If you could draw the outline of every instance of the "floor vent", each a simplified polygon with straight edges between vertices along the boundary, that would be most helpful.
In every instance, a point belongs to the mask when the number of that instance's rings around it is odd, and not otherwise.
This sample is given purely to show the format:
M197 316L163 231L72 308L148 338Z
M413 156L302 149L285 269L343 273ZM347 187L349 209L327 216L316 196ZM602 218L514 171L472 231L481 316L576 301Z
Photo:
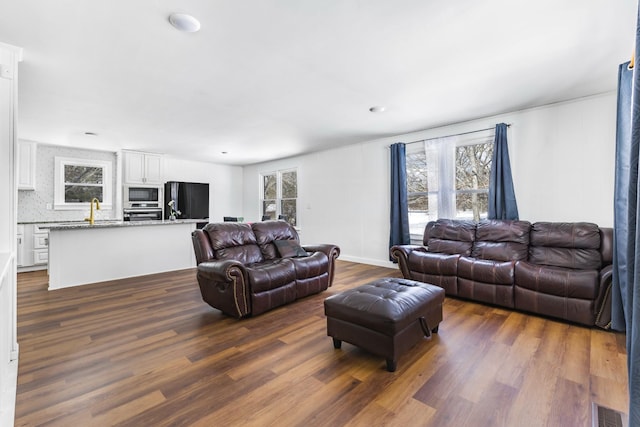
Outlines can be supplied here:
M624 419L625 418L625 414L615 410L599 405L594 402L592 407L593 409L593 427L624 427L627 425Z

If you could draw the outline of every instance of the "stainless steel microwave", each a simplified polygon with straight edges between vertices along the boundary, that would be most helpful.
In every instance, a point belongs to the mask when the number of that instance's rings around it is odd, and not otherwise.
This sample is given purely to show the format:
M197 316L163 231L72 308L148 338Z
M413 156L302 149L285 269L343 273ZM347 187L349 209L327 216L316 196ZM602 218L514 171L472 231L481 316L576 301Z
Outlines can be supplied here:
M162 208L163 196L163 189L159 186L124 186L123 196L124 198L124 209L139 208Z

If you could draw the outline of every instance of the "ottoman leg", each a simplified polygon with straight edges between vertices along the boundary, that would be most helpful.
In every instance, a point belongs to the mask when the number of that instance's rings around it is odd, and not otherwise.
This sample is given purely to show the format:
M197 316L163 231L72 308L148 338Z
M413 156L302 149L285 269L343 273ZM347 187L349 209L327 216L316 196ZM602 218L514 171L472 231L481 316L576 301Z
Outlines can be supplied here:
M333 343L334 349L340 349L342 341L335 338L333 338Z
M436 326L436 327L432 329L433 334L434 333L438 333L439 327L439 325Z
M386 359L387 371L391 372L395 372L397 367L397 361L392 359Z

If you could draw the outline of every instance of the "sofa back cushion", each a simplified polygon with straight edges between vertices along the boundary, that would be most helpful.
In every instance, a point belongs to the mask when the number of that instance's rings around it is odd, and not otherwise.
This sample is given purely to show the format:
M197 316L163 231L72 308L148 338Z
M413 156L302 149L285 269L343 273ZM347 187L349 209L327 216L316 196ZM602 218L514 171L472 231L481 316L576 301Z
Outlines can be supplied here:
M460 254L466 256L470 256L475 235L476 225L473 221L442 219L440 219L428 223L425 229L423 240L424 245L428 247L429 252L452 254Z
M485 220L478 223L476 227L476 238L473 244L471 256L475 258L499 261L509 261L526 260L528 256L529 242L529 237L531 225L528 221L496 220Z
M263 261L264 259L257 243L256 238L249 224L229 222L224 223L210 223L205 226L203 230L208 235L215 258L221 260L235 260L244 264L250 264Z
M567 223L536 222L532 226L530 237L529 262L537 264L583 270L598 269L603 265L600 250L601 241L600 230L596 224L583 222Z
M276 221L266 221L253 223L251 226L255 235L256 241L265 260L280 258L280 254L274 242L277 240L292 240L299 244L299 238L295 229L288 223L284 221L278 220Z

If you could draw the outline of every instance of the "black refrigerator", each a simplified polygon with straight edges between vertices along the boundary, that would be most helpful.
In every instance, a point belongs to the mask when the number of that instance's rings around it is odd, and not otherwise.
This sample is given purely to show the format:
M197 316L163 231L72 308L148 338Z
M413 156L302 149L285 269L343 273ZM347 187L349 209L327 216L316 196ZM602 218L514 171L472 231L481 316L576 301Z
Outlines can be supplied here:
M169 201L174 200L175 204L174 209L182 213L176 217L180 219L204 219L209 217L209 183L198 183L170 181L165 183L164 190L165 203L164 208L164 218L168 219L170 214Z

